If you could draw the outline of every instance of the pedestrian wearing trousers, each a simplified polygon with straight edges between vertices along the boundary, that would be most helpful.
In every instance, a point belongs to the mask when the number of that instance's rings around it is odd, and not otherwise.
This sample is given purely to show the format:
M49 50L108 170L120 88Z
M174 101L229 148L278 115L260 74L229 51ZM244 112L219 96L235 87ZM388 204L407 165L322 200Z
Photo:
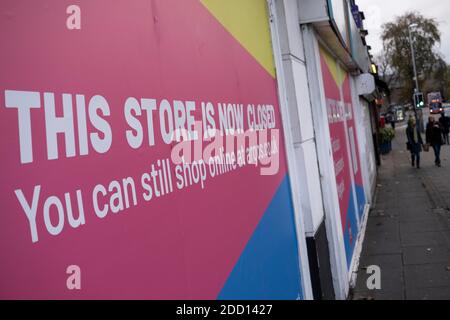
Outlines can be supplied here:
M430 116L429 119L426 130L426 142L433 147L433 149L435 157L435 165L439 167L441 167L440 153L442 144L443 144L442 133L442 128L439 122L434 119L434 117Z
M411 153L411 163L413 167L416 166L420 170L420 154L422 151L423 140L418 126L414 117L410 117L408 123L407 130L406 128L407 144L408 148Z
M442 112L441 115L440 119L439 117L439 122L441 126L442 130L443 142L443 144L450 144L449 138L450 128L450 118L446 116L444 112Z

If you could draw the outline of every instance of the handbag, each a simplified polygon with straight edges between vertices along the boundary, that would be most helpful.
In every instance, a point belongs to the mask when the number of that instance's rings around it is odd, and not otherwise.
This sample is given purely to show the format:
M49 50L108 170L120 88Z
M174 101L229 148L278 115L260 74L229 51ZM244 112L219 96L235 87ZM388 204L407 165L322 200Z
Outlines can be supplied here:
M408 151L411 151L411 146L410 142L406 142L406 147Z
M428 144L424 144L423 147L424 152L429 152L429 147L431 146L427 143Z

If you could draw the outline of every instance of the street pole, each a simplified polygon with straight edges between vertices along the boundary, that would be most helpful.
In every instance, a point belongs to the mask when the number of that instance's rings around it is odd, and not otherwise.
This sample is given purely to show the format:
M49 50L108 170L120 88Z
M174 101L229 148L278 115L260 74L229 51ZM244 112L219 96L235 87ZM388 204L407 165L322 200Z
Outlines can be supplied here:
M408 27L409 33L409 37L411 49L413 66L415 82L415 93L418 93L419 91L419 85L418 81L416 64L414 47L412 39L411 27L412 28L418 25L413 24Z
M411 29L416 27L419 25L415 24L412 24L408 26L409 36L412 58L414 75L415 83L415 88L414 92L415 94L420 92L418 79L417 72L415 53L413 42ZM415 99L413 99L414 103L414 111L415 117L418 123L420 131L424 133L423 123L423 119L422 112L420 111L419 115L417 111L417 107L415 104Z

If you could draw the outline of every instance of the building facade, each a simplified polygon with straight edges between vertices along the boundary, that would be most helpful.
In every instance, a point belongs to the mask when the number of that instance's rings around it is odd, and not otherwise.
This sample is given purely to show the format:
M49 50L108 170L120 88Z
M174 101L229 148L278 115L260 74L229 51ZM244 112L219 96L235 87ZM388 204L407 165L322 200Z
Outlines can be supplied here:
M106 2L43 1L25 5L22 1L4 1L0 6L0 34L11 46L0 53L0 86L4 100L0 109L2 165L0 233L2 237L0 255L2 261L0 298L90 298L209 299L345 299L355 279L368 213L375 190L377 166L373 109L376 90L368 49L364 40L363 15L352 0L221 0L158 1L146 0Z
M296 157L292 166L299 166L302 173L296 180L300 193L307 240L313 293L316 299L342 299L346 297L350 286L354 281L353 274L357 267L369 208L375 188L377 166L376 166L371 115L369 104L376 89L373 76L369 73L371 66L368 50L364 43L363 28L360 12L353 2L343 1L275 1L276 20L279 25L279 36L286 84L287 108L292 112L287 125L298 138L294 146ZM305 133L297 136L296 132Z

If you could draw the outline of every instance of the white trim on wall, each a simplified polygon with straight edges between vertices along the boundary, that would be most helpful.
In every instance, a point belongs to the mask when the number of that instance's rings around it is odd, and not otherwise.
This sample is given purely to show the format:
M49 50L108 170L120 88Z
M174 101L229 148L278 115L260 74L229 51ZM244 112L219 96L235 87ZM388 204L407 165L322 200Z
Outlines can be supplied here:
M364 188L367 201L369 204L372 202L373 194L372 190L375 183L371 177L367 161L372 161L374 171L376 177L376 165L372 133L370 128L370 136L367 135L368 132L365 127L364 117L367 117L363 114L367 111L370 118L370 112L368 109L368 104L362 101L363 99L357 94L356 83L357 80L353 77L351 77L351 87L353 103L354 103L355 123L357 131L361 165Z
M356 79L352 76L350 76L350 88L351 90L354 115L354 122L356 127L358 140L359 155L361 167L364 191L365 191L366 203L363 215L359 227L359 235L355 247L350 267L350 276L349 274L350 287L354 287L356 283L356 279L358 268L359 268L360 258L364 241L366 229L372 198L372 189L369 177L370 174L367 162L367 152L369 152L371 157L374 157L373 149L372 135L367 136L367 132L364 128L363 114L362 116L364 106L361 105L360 97L358 96L356 88ZM371 149L366 147L368 141L370 141Z
M280 41L278 34L278 20L275 2L276 0L267 0L269 14L272 42L277 78L279 99L283 128L286 154L291 187L291 194L292 196L296 227L299 263L301 275L304 299L309 300L313 299L308 256L305 235L305 228L301 210L301 204L299 198L300 187L298 183L298 179L292 178L298 176L297 168L295 165L295 153L293 139L289 123L289 116L285 82Z
M356 284L356 279L360 261L360 258L363 246L367 224L370 209L370 205L366 204L365 206L357 241L355 245L354 251L349 270L349 285L352 289Z
M342 226L340 216L338 193L336 183L331 142L323 83L318 39L311 25L302 25L306 62L310 92L319 165L321 179L322 193L325 211L325 219L330 255L330 262L332 271L333 283L336 299L346 299L349 289L348 272Z
M361 139L367 139L366 132L362 132L361 125L362 126L359 115L359 108L360 106L358 97L355 93L354 76L346 70L336 57L314 32L312 31L315 37L317 45L316 54L316 62L320 78L322 74L320 59L320 54L318 51L318 44L322 45L341 67L344 71L348 73L350 81L350 87L354 119L354 130L358 140L359 158L361 167L363 183L366 192L366 181L367 177L365 175L367 172L366 166L362 167L365 163L365 160L361 159ZM352 256L349 266L345 261L346 270L345 271L345 277L347 284L345 289L347 294L350 287L354 286L364 239L368 215L370 208L369 199L366 195L366 201L363 214L361 218L359 218L359 210L355 207L356 216L358 228L358 234ZM323 85L323 81L319 79L319 86L323 100L325 96ZM346 134L347 151L350 152L350 148L348 138L348 134ZM352 184L354 186L354 179L353 168L349 168L352 172L351 176ZM341 100L343 100L342 87L340 90ZM350 154L348 154L349 161L352 162ZM347 132L347 122L345 122L345 129ZM356 200L355 190L352 190L352 191ZM343 256L346 257L345 252L345 244ZM340 221L340 212L338 216L338 221ZM357 206L354 202L352 205Z

